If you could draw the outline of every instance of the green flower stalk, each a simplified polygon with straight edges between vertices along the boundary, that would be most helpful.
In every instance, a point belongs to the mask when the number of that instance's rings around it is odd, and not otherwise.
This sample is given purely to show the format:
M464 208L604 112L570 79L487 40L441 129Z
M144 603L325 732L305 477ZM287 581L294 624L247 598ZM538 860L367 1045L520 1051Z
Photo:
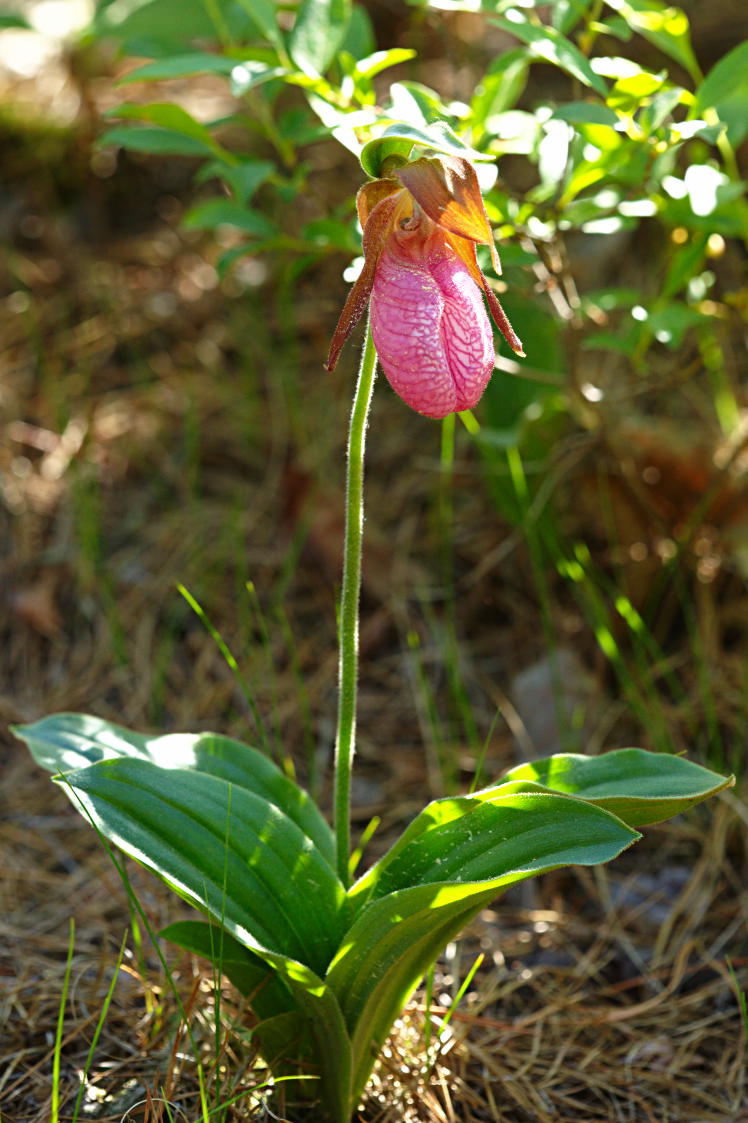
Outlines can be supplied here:
M377 358L370 327L367 326L366 339L361 361L350 422L347 458L344 555L339 627L339 674L337 731L335 749L334 827L338 876L345 886L349 883L350 818L350 797L352 764L355 748L357 700L359 621L363 524L364 517L363 496L365 437L376 371Z

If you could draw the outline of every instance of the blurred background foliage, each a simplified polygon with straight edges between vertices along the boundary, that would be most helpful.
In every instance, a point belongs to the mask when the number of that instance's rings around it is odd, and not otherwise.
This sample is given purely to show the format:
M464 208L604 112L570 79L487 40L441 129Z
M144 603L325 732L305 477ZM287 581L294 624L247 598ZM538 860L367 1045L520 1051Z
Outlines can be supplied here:
M474 152L505 271L492 281L528 352L521 363L497 343L497 371L476 415L455 433L405 415L383 385L385 435L374 418L371 591L398 637L378 649L408 665L421 730L442 783L458 769L444 745L469 746L473 763L504 724L542 751L627 737L666 751L692 750L716 764L739 766L746 734L748 521L746 482L746 137L748 133L748 16L740 0L675 6L656 0L443 0L437 3L241 0L19 0L6 6L1 33L5 349L9 362L5 390L4 509L11 531L8 627L28 625L42 644L13 663L5 706L11 719L37 717L40 691L24 686L30 658L47 685L68 681L77 656L59 649L60 638L96 632L114 655L116 681L63 704L112 705L124 721L122 691L137 662L141 722L245 720L229 674L226 694L190 714L189 609L169 590L181 579L228 631L243 674L275 717L276 737L323 757L329 696L281 715L273 669L283 665L303 692L318 606L298 559L323 556L328 587L335 587L337 468L353 355L330 381L320 372L327 337L361 257L354 205L362 146L386 132L397 139L368 146L363 162L374 175L385 145L407 154L413 142ZM375 478L384 469L423 501L429 544L408 582L391 556L375 556L403 511ZM125 594L129 586L148 589L149 633L136 640ZM468 667L458 641L472 636L485 659L493 626L501 657ZM264 561L246 550L259 517L275 547ZM537 708L545 715L550 734L532 728Z

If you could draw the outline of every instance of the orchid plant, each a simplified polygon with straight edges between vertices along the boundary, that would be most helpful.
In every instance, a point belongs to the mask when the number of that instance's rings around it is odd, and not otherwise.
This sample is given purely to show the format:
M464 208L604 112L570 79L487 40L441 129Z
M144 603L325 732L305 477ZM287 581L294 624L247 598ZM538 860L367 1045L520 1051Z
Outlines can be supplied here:
M517 355L523 350L477 260L475 244L488 244L496 270L499 263L470 155L439 146L438 137L405 138L395 129L363 148L362 164L371 177L358 194L365 260L333 336L327 367L333 368L343 344L368 307L369 319L349 430L344 564L341 600L339 685L332 830L312 798L259 750L219 734L144 735L87 715L59 714L15 730L100 834L150 870L207 919L173 923L161 936L212 961L249 1000L257 1046L274 1076L294 1077L291 1112L313 1104L314 1120L349 1123L395 1017L449 940L509 885L569 864L592 865L613 859L640 837L639 828L679 814L732 782L684 758L627 748L591 758L566 753L517 767L481 791L429 803L376 863L352 884L350 848L350 779L355 747L359 600L362 546L364 441L378 354L395 391L418 412L436 418L475 406L494 368L493 337L481 292L505 340Z

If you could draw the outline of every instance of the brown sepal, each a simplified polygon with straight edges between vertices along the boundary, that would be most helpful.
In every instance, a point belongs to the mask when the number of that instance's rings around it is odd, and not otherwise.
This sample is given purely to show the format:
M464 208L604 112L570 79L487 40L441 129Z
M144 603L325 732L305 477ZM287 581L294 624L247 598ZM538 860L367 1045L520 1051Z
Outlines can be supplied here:
M374 207L385 198L397 191L402 190L401 186L396 180L384 178L367 182L359 189L356 199L357 212L362 230L365 230L369 216Z
M343 346L366 309L371 295L377 263L393 225L397 209L401 206L406 193L400 188L394 193L388 194L372 207L363 234L364 265L347 298L334 332L325 366L328 371L333 371Z
M501 267L492 231L485 209L475 169L469 161L461 157L441 155L432 157L424 157L397 169L394 174L410 192L430 219L445 230L475 243L488 244L495 272L500 276Z
M482 288L487 300L490 312L499 330L513 351L520 357L525 357L525 352L522 343L512 327L498 299L484 276L482 282Z

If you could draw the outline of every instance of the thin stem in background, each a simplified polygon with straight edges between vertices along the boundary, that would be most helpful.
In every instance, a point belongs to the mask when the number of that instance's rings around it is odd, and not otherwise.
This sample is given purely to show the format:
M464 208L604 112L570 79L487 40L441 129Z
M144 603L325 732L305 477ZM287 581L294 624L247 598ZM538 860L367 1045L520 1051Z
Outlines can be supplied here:
M363 489L365 434L375 375L377 358L370 327L368 325L350 421L347 462L345 517L345 536L339 629L339 651L338 708L335 759L335 790L334 823L338 875L346 887L350 884L349 865L350 837L350 794L352 761L355 749L358 659L359 615L363 520Z

